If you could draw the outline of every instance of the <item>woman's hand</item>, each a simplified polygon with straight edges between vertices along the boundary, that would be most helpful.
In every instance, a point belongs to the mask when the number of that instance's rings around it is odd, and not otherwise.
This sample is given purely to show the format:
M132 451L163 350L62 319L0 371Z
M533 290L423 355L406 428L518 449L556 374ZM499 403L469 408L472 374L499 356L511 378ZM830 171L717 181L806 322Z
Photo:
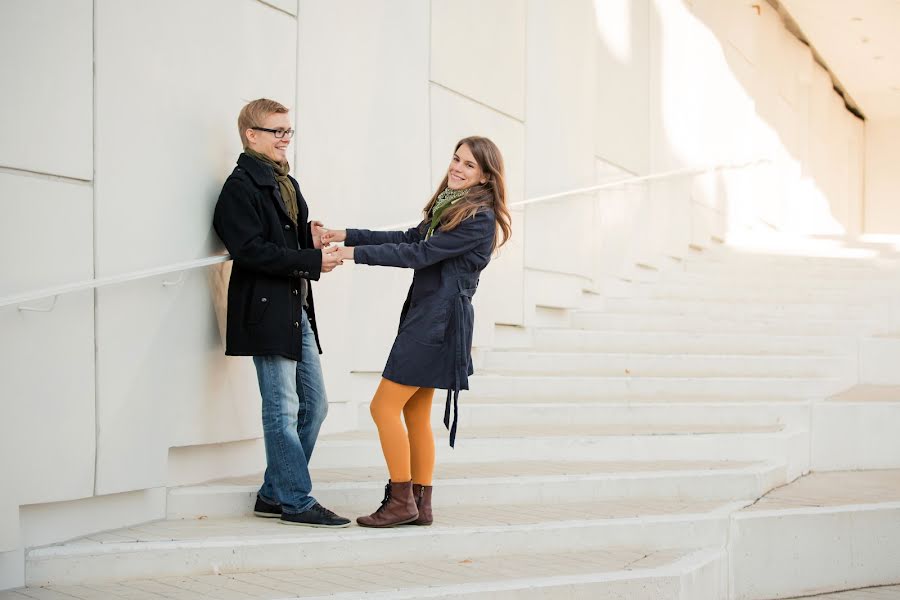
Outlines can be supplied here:
M344 242L346 239L346 230L329 230L323 228L321 238L323 244L328 245L333 242Z
M324 226L322 222L313 219L310 223L313 245L314 249L321 249L329 246L329 243L322 241L322 235L328 231Z
M343 247L338 247L338 251L341 259L344 260L344 259L353 260L354 256L354 248L350 247L342 246Z

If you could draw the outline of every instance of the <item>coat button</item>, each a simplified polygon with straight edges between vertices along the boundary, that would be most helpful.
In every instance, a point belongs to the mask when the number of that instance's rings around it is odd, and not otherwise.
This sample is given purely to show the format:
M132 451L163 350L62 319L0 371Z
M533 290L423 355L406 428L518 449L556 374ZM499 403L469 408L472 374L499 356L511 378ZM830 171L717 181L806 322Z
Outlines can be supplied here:
M269 300L265 297L262 297L261 300L261 302L265 303Z
M293 273L294 276L298 276L302 273L298 270L294 270Z
M291 226L288 224L287 223L284 227L284 229L289 230L291 229Z
M296 321L294 323L295 328L299 328L300 327L300 323Z
M309 277L309 272L305 272L302 274L306 277Z
M299 293L297 289L293 289L295 290L292 290L293 295L297 296Z

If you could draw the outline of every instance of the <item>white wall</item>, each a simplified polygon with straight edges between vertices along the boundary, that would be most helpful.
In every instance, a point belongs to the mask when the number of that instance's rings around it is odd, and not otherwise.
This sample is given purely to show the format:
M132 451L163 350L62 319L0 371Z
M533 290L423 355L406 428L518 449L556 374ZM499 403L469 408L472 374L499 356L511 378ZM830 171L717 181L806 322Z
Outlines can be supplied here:
M866 196L865 215L865 231L873 233L900 233L900 175L896 166L900 163L900 119L894 120L867 122L865 130L865 192Z
M491 344L494 323L529 325L537 318L534 305L573 306L583 288L602 290L607 281L637 275L635 263L658 265L716 237L758 226L821 232L860 230L863 126L844 109L806 47L788 34L766 2L757 11L740 2L645 0L268 0L72 0L5 0L0 6L0 74L5 82L0 119L0 211L13 217L0 220L1 295L197 259L222 249L210 225L211 208L240 148L235 120L242 103L264 95L291 105L297 129L293 166L313 216L333 227L376 227L415 220L444 172L456 140L471 134L489 135L504 153L510 203L637 173L768 158L775 164L577 196L513 211L514 237L485 272L477 298L476 346ZM0 588L21 582L23 547L164 515L165 486L254 471L262 463L258 393L250 359L223 357L222 320L228 266L152 278L60 297L52 312L21 312L14 306L0 309L0 456L29 456L0 466ZM387 355L411 274L402 270L347 265L314 284L331 408L326 431L355 427L358 404L367 402ZM890 160L869 163L867 224L891 213ZM894 125L867 132L868 153L887 156L878 144L899 133Z

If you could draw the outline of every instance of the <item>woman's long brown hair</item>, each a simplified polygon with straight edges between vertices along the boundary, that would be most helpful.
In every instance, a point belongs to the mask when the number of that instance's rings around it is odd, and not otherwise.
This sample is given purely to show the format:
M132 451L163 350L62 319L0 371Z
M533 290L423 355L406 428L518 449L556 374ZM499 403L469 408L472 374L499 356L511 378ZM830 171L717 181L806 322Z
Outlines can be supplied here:
M491 208L494 212L497 230L494 238L493 249L497 249L508 241L511 235L511 218L506 202L505 172L502 155L496 145L487 137L471 136L460 140L453 151L457 152L464 143L472 153L477 163L485 174L486 183L472 186L464 197L443 212L439 226L442 231L449 231L456 227L465 219L472 217L482 208ZM448 174L446 174L437 189L423 210L425 221L431 220L429 214L441 192L448 186Z

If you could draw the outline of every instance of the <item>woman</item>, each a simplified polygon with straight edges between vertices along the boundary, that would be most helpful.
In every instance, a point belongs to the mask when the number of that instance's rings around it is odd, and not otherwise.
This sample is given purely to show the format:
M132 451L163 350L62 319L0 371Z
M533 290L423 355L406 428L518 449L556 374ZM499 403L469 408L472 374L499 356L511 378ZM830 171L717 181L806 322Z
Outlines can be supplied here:
M457 402L459 391L468 388L468 376L473 373L471 353L474 314L471 299L476 290L480 272L488 265L493 251L507 241L511 233L510 218L506 204L503 159L496 145L484 137L469 137L458 142L446 175L423 211L425 217L420 225L405 232L384 232L359 229L335 230L323 233L322 244L344 241L341 256L361 264L415 268L413 282L402 310L399 331L370 407L390 475L381 507L372 514L356 519L362 527L391 527L402 524L431 525L432 519L431 500L435 450L430 420L434 388L448 389L444 422L450 429L450 446L454 446L457 424ZM450 426L451 396L455 413Z

